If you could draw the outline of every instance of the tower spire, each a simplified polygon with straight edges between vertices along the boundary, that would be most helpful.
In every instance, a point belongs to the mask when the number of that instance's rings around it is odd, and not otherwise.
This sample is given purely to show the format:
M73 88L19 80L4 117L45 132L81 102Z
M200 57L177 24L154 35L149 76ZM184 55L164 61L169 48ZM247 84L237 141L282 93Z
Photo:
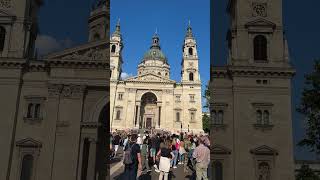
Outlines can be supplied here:
M120 18L119 18L116 25L116 29L114 33L113 32L113 36L121 36L120 25Z
M191 25L191 21L189 20L188 24L186 37L189 38L193 38L192 28Z

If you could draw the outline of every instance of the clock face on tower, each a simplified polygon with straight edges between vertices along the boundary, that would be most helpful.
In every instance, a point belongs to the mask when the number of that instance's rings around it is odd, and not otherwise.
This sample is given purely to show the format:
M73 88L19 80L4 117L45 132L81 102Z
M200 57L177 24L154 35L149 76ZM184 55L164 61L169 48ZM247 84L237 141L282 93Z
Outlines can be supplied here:
M253 3L252 10L253 12L252 13L254 17L258 16L262 17L266 17L267 15L267 4L265 3Z

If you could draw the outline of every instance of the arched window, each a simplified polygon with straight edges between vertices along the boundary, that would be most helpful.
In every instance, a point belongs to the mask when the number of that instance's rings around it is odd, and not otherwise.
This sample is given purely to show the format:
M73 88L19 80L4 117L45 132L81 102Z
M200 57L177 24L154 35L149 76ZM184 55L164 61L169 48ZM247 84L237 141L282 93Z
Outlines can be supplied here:
M218 113L217 122L217 124L223 124L223 116L224 114L222 110L221 109Z
M215 110L212 110L211 113L213 124L217 124L217 115Z
M116 49L116 45L112 45L111 48L111 52L114 53L115 53Z
M0 51L3 51L4 50L5 40L6 35L6 31L4 27L0 27Z
M27 118L32 118L34 106L31 102L30 104L28 104Z
M118 121L121 117L121 110L117 110L116 115L116 119L118 119Z
M215 178L213 179L218 180L223 180L223 166L221 162L217 161L213 163L214 167L214 176Z
M192 57L193 53L193 48L189 48L188 51L190 56L191 55Z
M257 124L261 124L262 122L262 114L261 110L257 110L256 112Z
M34 159L32 155L25 155L22 160L21 172L20 176L20 180L31 180L32 175L33 163Z
M34 118L39 118L40 116L40 104L37 104L35 105Z
M176 112L176 121L179 122L180 122L180 112Z
M266 61L267 59L267 40L265 36L261 35L257 35L254 39L254 60L262 60Z
M189 73L189 81L194 81L194 75L191 71L191 73Z
M269 123L269 113L266 109L263 114L263 124L268 125Z
M94 40L99 40L100 39L100 35L97 33L95 33L94 36Z

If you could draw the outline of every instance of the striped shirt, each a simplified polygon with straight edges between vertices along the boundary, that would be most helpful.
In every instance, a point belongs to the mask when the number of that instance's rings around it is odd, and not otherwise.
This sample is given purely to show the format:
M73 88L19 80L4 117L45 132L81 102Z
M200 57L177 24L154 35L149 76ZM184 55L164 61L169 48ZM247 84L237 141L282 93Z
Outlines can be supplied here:
M201 144L197 147L196 147L193 153L193 158L196 158L196 162L199 163L200 163L205 166L208 166L210 162L210 152L209 148L205 146L202 144Z

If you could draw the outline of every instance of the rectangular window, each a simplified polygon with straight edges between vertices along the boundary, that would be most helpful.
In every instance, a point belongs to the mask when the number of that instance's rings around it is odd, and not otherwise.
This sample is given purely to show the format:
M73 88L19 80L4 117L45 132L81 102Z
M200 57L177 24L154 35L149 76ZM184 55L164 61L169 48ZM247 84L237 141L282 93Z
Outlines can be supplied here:
M123 100L123 93L119 93L118 96L118 100Z
M43 119L44 107L45 98L44 97L40 97L26 96L25 99L26 103L25 112L24 118L25 122L35 122L40 121Z
M181 102L181 95L176 95L176 102Z
M195 95L191 94L189 95L190 97L190 102L195 102Z
M190 114L190 122L195 122L195 112L191 111Z
M176 112L176 121L179 122L180 122L180 112Z

